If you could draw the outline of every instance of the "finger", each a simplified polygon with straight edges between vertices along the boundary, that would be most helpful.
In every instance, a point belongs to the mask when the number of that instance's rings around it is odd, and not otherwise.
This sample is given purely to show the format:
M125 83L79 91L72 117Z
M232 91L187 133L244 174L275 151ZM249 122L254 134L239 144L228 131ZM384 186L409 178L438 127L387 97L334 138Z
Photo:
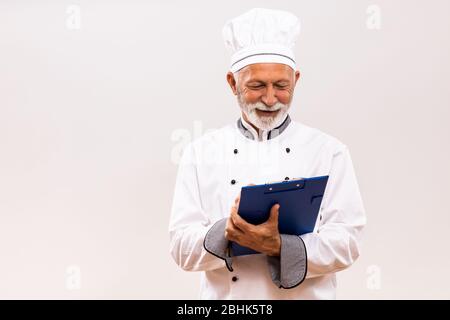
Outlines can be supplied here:
M230 220L233 225L236 229L238 229L243 232L243 230L241 230L238 222L237 222L239 218L239 213L238 215L237 207L233 206L231 209Z
M236 207L239 207L240 199L240 193L236 198L234 203Z
M233 218L232 220L230 216L230 227L233 232L234 233L238 235L240 235L244 234L244 231L240 229L236 225L233 221Z
M268 221L268 222L273 223L277 225L278 225L279 211L280 205L278 204L276 204L271 207L270 214Z
M254 225L250 224L247 222L238 214L237 209L236 207L233 207L231 213L231 219L235 227L236 227L245 233L246 232L251 230L253 226Z
M225 238L229 240L232 240L234 231L233 228L233 224L230 218L226 220L227 221L224 233Z
M227 238L229 240L235 240L236 238L237 237L242 235L243 234L242 231L237 228L236 227L230 217L227 221L226 227L225 230L225 238Z

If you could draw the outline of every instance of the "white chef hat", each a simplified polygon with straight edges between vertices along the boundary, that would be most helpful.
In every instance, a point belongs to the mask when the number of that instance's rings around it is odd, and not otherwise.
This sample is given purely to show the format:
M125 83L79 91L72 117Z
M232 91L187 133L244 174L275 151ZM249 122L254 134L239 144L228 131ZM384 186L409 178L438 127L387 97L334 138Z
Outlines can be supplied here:
M223 28L223 35L225 43L232 53L230 71L235 72L250 64L259 63L280 63L288 65L295 70L296 66L294 52L293 51L296 39L300 32L300 21L294 14L284 11L259 8L255 8L239 16L228 21Z

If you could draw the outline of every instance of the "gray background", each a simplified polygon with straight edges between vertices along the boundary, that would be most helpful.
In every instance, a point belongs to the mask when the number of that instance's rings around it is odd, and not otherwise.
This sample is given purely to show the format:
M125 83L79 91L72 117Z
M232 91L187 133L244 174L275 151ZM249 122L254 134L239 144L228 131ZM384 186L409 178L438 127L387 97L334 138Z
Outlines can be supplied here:
M175 160L184 143L206 131L233 122L239 115L238 106L225 81L229 58L220 36L224 21L254 7L287 9L302 18L302 31L296 50L298 65L302 74L292 109L293 118L337 137L350 147L368 217L361 257L353 267L338 274L338 298L450 298L450 258L448 254L450 211L445 201L449 195L450 163L449 91L450 1L420 1L325 1L151 1L1 1L0 5L0 298L197 298L199 274L180 271L169 256L167 227L177 166ZM375 4L381 9L381 28L373 30L366 26L368 6ZM71 28L71 4L81 9L79 28ZM76 287L70 285L74 275L71 266L78 270Z

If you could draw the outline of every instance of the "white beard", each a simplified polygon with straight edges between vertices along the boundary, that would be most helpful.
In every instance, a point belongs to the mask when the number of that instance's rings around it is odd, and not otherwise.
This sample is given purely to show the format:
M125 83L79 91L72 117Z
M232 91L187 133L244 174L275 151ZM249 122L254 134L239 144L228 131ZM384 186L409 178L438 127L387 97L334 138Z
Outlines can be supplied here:
M248 104L243 101L242 96L238 93L238 100L241 110L246 116L248 121L259 129L261 130L268 131L273 129L280 125L284 119L290 107L290 104L283 104L278 102L271 107L267 107L263 102L259 102L252 104ZM259 116L256 112L257 109L263 111L273 111L280 110L273 116Z

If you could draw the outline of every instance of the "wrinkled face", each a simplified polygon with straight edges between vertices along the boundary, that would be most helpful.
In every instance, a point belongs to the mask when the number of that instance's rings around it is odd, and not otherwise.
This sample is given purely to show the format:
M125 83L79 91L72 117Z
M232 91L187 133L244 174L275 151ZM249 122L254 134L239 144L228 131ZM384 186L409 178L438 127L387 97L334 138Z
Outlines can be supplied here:
M238 77L232 81L229 73L228 80L234 92L237 96L239 104L244 115L244 118L257 128L264 130L270 130L280 125L288 111L292 100L295 85L299 77L299 71L295 72L292 68L286 65L277 63L259 63L246 66L233 76Z

